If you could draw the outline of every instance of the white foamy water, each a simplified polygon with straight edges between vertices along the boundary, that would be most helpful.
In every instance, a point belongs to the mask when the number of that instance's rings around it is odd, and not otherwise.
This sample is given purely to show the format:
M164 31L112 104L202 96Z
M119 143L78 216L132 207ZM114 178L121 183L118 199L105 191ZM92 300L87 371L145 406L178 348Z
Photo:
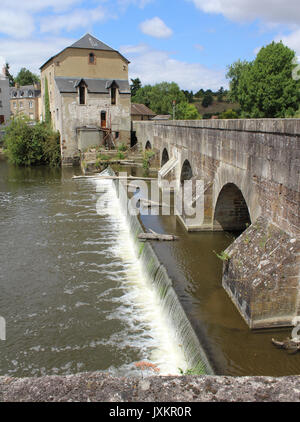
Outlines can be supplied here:
M108 319L125 319L127 324L133 328L133 334L121 338L117 335L113 335L106 343L117 343L120 348L129 346L140 347L144 352L143 359L156 365L160 370L160 375L179 374L181 369L187 369L187 365L181 345L177 343L174 329L167 320L162 311L157 293L147 278L140 261L137 256L127 220L123 213L112 180L98 180L94 179L97 191L102 193L97 202L96 207L98 215L110 218L111 233L118 233L118 238L109 251L116 257L122 259L125 270L122 274L117 274L124 290L125 295L112 299L120 304L114 313L107 316ZM134 332L138 325L140 335ZM128 365L124 365L125 371Z

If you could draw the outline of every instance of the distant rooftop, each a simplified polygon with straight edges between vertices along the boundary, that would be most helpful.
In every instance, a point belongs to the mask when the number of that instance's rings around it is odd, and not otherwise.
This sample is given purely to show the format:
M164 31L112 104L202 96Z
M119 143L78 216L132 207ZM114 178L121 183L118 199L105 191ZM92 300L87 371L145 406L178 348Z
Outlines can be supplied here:
M171 116L172 115L157 115L150 120L170 120Z
M116 50L110 47L91 35L91 34L88 33L71 45L67 47L61 51L57 54L53 56L44 63L40 68L41 69L50 61L54 58L56 57L68 48L88 49L106 51L116 52L128 63L130 63L123 55Z
M144 104L140 104L132 103L131 106L131 115L136 115L151 116L155 116L156 114L149 108L145 105Z

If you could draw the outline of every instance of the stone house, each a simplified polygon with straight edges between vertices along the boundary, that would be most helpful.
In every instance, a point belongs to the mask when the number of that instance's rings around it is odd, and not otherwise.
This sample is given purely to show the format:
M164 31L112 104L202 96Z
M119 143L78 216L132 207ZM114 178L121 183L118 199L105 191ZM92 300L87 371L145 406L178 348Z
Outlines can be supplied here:
M40 104L41 92L39 84L20 86L16 84L15 87L10 87L10 109L11 115L16 116L21 114L27 116L31 120L36 121L40 120Z
M128 67L129 61L118 52L89 34L87 34L76 42L48 60L41 68L42 112L44 119L46 114L45 105L45 96L49 95L49 105L53 129L60 131L62 161L63 165L73 164L77 162L82 151L92 145L102 145L111 146L121 143L130 144L131 123L130 112L131 95L128 79Z
M6 76L5 69L4 67L2 73L0 73L0 125L5 124L9 121L10 117L9 93L9 81L7 77Z

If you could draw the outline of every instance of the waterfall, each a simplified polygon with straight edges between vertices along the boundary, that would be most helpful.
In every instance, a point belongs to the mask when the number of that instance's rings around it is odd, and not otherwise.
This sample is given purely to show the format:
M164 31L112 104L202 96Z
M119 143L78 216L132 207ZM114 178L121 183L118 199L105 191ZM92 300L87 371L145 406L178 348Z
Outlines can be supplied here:
M178 298L166 269L160 262L150 243L144 243L138 240L138 235L144 231L138 216L128 214L128 199L126 190L122 184L115 180L114 184L120 203L123 212L126 213L127 220L133 239L136 255L142 264L147 281L152 286L159 298L159 302L164 315L168 323L173 327L177 342L181 345L188 367L198 373L209 374L213 374L213 370L185 312ZM113 169L109 168L104 172L109 175L114 175Z

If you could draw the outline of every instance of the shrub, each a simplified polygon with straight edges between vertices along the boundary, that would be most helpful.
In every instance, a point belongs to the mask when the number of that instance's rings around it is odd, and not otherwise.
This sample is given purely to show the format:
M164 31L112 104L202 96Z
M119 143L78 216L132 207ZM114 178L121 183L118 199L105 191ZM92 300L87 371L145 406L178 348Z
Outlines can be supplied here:
M54 132L49 126L44 123L38 123L34 125L29 125L29 119L24 116L20 116L12 120L11 124L5 129L4 144L4 149L9 161L16 165L22 166L26 166L43 164L47 164L51 166L59 166L61 162L60 153L60 144L59 133Z
M128 149L126 144L125 143L121 143L118 147L118 151L120 152L124 152L128 150L126 149Z
M119 151L117 155L118 159L122 160L125 159L125 156L123 152Z

